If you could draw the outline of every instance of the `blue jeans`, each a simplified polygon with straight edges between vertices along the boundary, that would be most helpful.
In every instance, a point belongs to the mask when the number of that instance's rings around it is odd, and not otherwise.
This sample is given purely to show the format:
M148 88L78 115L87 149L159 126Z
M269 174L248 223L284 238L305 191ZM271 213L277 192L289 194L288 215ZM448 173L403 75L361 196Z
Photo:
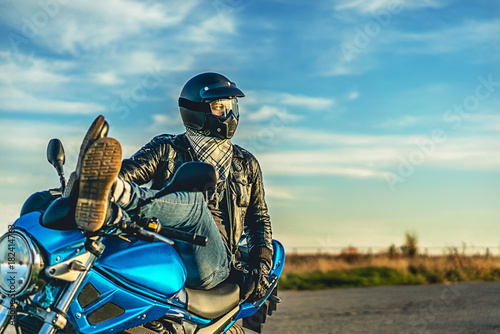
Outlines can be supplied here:
M176 242L176 248L187 269L187 277L186 286L201 289L209 289L214 287L229 276L231 259L229 248L224 242L217 226L213 219L212 215L206 204L203 194L198 192L175 192L162 197L142 207L141 214L148 218L157 218L163 226L171 227L186 232L194 233L208 238L207 245L203 246L194 245L186 242ZM139 200L149 198L155 195L158 191L140 187L133 183L129 183L131 186L130 201L128 205L120 205L125 212L130 212L138 206Z

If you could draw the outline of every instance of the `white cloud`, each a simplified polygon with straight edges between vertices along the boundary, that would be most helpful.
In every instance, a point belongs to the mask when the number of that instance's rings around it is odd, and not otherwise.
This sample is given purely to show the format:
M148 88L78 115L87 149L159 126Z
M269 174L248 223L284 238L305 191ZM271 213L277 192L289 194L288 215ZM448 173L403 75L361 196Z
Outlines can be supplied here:
M353 53L349 50L345 51L342 47L343 43L352 43L352 36L348 36L345 41L334 41L334 46L328 50L317 59L317 74L323 76L337 76L360 75L376 67L378 63L377 58L370 54L373 50L372 45L361 49L357 48L355 53Z
M259 161L268 176L269 174L280 175L333 175L354 178L383 178L384 174L383 170L378 170L369 166L357 166L354 160L355 157L351 155L340 157L338 152L330 150L323 150L319 151L308 151L288 152L259 154Z
M273 186L266 185L265 189L266 195L266 199L287 200L292 200L296 198L294 195L296 192L292 191L292 189L286 188L285 187Z
M351 92L348 96L348 100L356 100L360 95L361 94L357 91L355 91Z
M350 66L344 62L341 61L340 63L335 63L329 71L325 73L326 75L335 76L341 76L345 75L358 74L358 70L356 70L351 66Z
M413 30L403 30L395 22L382 28L374 17L372 19L355 26L349 24L345 27L341 27L334 37L330 41L331 47L327 48L317 59L317 75L335 76L360 75L384 63L381 54L387 53L392 54L454 54L466 51L472 51L464 54L475 57L474 62L496 62L498 58L491 48L484 52L476 52L479 48L484 49L497 42L497 38L500 34L500 19L482 20L468 20L441 28ZM367 35L366 30L369 25L380 27L379 33Z
M106 85L118 85L124 83L124 80L118 78L116 73L112 72L99 72L101 73L96 73L95 76L97 82Z
M277 175L333 175L351 178L367 178L384 179L387 172L394 172L403 160L409 161L411 156L417 154L423 158L422 164L428 167L455 170L487 170L494 171L500 169L500 142L494 141L488 136L479 136L449 137L443 142L432 141L430 137L425 135L402 135L396 136L384 135L338 134L296 128L290 128L280 134L280 139L287 143L287 147L301 147L305 144L310 145L311 149L305 149L258 153L258 158L267 173Z
M5 152L10 151L17 152L21 156L32 156L35 151L45 152L46 147L49 140L56 137L62 139L66 152L73 152L72 146L79 146L87 130L84 125L79 126L49 121L31 121L27 119L20 121L3 119L0 125L0 132L2 136L0 143L0 151Z
M225 16L224 19L216 15L208 18L203 21L189 27L186 31L183 37L188 41L196 42L202 44L209 44L213 43L217 41L220 34L236 34L236 26L233 17L229 16Z
M292 114L288 112L283 108L280 108L272 106L265 105L256 111L248 113L249 114L244 117L250 121L257 122L267 121L274 117L276 117L286 122L291 122L301 120L302 116Z
M66 76L62 74L73 68L73 66L70 62L64 61L48 61L37 58L31 55L24 55L18 54L14 57L8 52L0 52L0 73L3 73L0 77L0 83L7 85L35 85L52 86L58 84L65 83L71 80Z
M336 102L334 98L325 98L286 93L287 92L257 91L253 91L249 90L245 92L246 97L239 101L242 108L242 117L252 122L267 121L275 117L286 123L293 122L303 119L304 115L309 112L325 111L329 112ZM289 107L291 111L284 108Z
M102 111L106 109L97 103L93 103L81 102L77 100L66 97L69 100L66 100L61 88L71 82L71 78L67 75L68 71L73 70L74 66L71 62L65 61L49 61L42 59L35 58L34 56L18 54L13 57L9 52L0 52L0 74L0 106L1 112L6 112L21 111L30 113L65 114L88 114Z
M492 109L490 113L485 113L471 114L471 116L466 118L460 125L460 130L469 133L484 133L491 132L493 135L497 135L497 132L500 128L500 115L496 114L499 107L494 104Z
M153 124L158 126L173 125L178 125L182 124L181 117L178 115L157 114L153 114L155 115L152 115L153 120Z
M3 175L5 176L0 176L0 185L4 186L7 185L12 186L20 183L20 179L18 177L10 175Z
M439 8L444 6L450 1L436 0L341 0L336 2L335 9L339 11L350 10L363 14L373 13L380 10L390 10L394 8L394 11L405 9L432 8Z
M402 117L397 119L392 119L392 118L380 125L381 126L379 127L392 129L401 128L407 127L415 124L418 120L416 117L410 115L406 115Z
M465 170L489 170L496 171L500 170L500 142L489 137L483 136L467 136L465 137L449 139L444 145L436 150L436 154L431 157L429 163L442 168Z
M91 117L79 117L80 120L84 119L85 121L66 123L50 121L13 120L3 119L0 123L0 132L2 140L0 142L0 150L3 162L0 166L0 204L11 203L22 203L32 192L42 189L58 187L58 176L45 158L47 145L50 139L58 138L62 141L66 156L65 172L66 178L75 168L78 155L83 138L95 116ZM129 156L135 152L154 136L145 129L138 131L135 124L131 124L129 128L121 128L115 127L111 124L112 128L111 135L122 143L123 157Z
M54 7L48 20L45 24L38 24L36 20L36 14L44 11L35 0L20 2L15 1L11 3L17 15L11 15L9 23L19 31L30 31L24 26L31 27L31 37L33 42L48 46L54 50L76 54L83 50L97 49L103 47L109 47L111 43L130 38L138 34L145 34L148 29L157 29L175 26L181 23L198 2L197 0L170 1L168 4L159 2L154 4L128 0L112 0L95 3L80 1L61 1L58 7Z
M185 127L179 114L177 113L171 114L164 113L160 114L152 114L152 122L150 127L149 125L148 132L153 136L159 133L163 133L167 132L172 134L181 133L185 131ZM145 143L140 141L139 141L140 146ZM139 148L136 146L134 152ZM137 145L137 142L134 144Z
M266 120L277 114L281 112L280 108L268 106L262 106L260 109L255 112L250 113L247 117L249 120L253 121Z
M333 146L343 145L348 146L359 146L382 145L411 145L416 140L424 138L426 136L410 135L377 135L355 134L345 134L322 131L318 131L317 129L297 128L288 127L283 133L283 137L287 140L298 141L312 145Z
M161 54L148 50L150 51L136 51L114 58L115 63L113 67L114 71L118 72L122 75L147 74L156 72L165 77L167 73L173 72L186 71L190 69L194 61L193 57L189 55L171 53Z
M330 99L297 95L285 93L278 98L280 103L291 106L299 106L309 110L324 110L334 105L334 99Z
M48 20L37 28L34 18L46 13L38 1L28 0L22 3L14 2L8 8L5 23L11 32L15 32L23 41L14 52L0 52L0 74L1 106L4 111L19 111L55 114L64 112L78 114L102 112L107 109L100 104L110 104L106 99L111 95L130 94L130 88L152 73L155 80L161 75L160 88L167 82L169 73L192 70L197 54L214 52L218 47L217 43L187 41L191 32L199 37L204 32L215 38L235 33L236 26L229 11L224 17L225 25L216 22L217 14L204 21L203 31L195 31L199 26L201 13L192 8L200 4L199 0L174 0L167 4L159 1L147 2L128 0L113 0L97 3L74 1L53 1L60 6L52 8ZM38 45L48 52L23 54L25 48L38 49ZM58 54L63 57L52 58L50 54ZM189 43L190 47L187 53L185 45ZM19 36L28 32L34 35ZM91 95L93 102L87 102Z
M14 2L7 9L8 14L5 21L10 31L23 41L11 52L15 57L10 58L10 52L3 52L0 58L4 58L6 64L0 67L0 80L11 84L22 83L22 90L29 95L36 88L41 92L62 83L67 84L63 87L58 87L60 92L71 89L75 83L79 84L92 82L105 86L118 86L130 81L131 76L145 74L159 69L165 73L191 70L194 60L195 52L191 48L189 54L185 53L184 41L179 41L180 35L184 39L189 25L184 22L188 18L193 22L193 7L199 4L199 0L173 0L167 4L159 1L147 2L131 0L112 0L96 3L77 1L53 1L48 17L40 1L28 0L22 3ZM49 56L27 56L23 54L25 48L33 49L33 45L38 45L69 60L65 61L55 60ZM47 22L37 23L36 19L41 13L49 18ZM73 90L70 95L61 93L61 96L74 96L78 90Z
M256 105L268 104L294 106L304 107L307 110L323 110L334 105L336 101L333 97L329 98L288 93L289 92L263 91L245 90L246 97L241 100L246 105Z
M407 31L396 30L392 30L385 32L380 37L380 42L386 46L380 50L385 51L404 53L413 53L434 54L453 53L468 49L473 49L485 43L497 41L497 36L500 35L500 19L485 21L479 21L469 20L458 25L438 30L433 30L416 33Z
M91 114L104 111L106 108L100 104L92 103L76 102L52 99L40 97L14 88L7 87L0 89L0 105L1 113L20 111L30 113L59 114Z

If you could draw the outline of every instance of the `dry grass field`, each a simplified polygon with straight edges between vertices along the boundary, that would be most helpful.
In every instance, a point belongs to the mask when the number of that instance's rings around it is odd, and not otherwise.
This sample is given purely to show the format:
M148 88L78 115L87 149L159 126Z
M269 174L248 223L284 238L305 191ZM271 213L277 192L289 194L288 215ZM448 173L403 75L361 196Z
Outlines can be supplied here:
M453 282L477 280L500 280L500 256L493 256L488 253L472 255L468 255L455 249L451 249L444 255L422 255L418 254L417 239L411 235L407 235L406 244L398 248L391 246L387 252L375 254L361 254L353 247L346 248L339 254L293 254L287 256L283 275L280 281L281 289L318 289L325 288L406 284L419 284Z
M449 272L454 271L462 272L471 271L485 274L495 270L500 270L500 257L480 255L472 256L456 254L433 256L428 256L418 255L412 258L406 257L391 257L386 254L365 255L351 256L321 254L319 255L291 255L286 257L286 264L284 270L284 274L293 273L307 273L315 271L323 272L334 271L344 271L357 268L370 267L385 267L405 271L412 272L416 270L437 271Z

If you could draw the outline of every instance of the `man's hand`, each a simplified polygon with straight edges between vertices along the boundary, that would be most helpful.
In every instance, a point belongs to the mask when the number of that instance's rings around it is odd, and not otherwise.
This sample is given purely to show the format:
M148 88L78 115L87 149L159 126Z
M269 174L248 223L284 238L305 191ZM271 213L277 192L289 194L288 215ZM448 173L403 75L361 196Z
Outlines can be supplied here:
M260 259L256 266L252 269L252 279L254 283L254 290L252 294L249 299L253 301L262 298L270 288L269 281L269 275L271 268L271 266L268 261L264 259Z

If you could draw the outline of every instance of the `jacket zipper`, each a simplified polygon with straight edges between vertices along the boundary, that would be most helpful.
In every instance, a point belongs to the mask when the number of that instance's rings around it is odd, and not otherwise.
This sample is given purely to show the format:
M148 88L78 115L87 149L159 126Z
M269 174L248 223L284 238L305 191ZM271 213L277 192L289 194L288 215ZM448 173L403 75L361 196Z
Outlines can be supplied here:
M230 190L229 183L226 179L225 185L226 191L225 191L228 197L231 197L230 201L229 198L226 199L228 211L229 227L229 247L231 254L231 266L236 268L235 266L236 260L235 255L236 257L236 249L237 247L234 242L233 220L232 209L233 198L233 194ZM193 156L191 145L186 148L175 145L178 147L187 151L192 161L196 161ZM205 197L208 198L208 191L205 191Z

